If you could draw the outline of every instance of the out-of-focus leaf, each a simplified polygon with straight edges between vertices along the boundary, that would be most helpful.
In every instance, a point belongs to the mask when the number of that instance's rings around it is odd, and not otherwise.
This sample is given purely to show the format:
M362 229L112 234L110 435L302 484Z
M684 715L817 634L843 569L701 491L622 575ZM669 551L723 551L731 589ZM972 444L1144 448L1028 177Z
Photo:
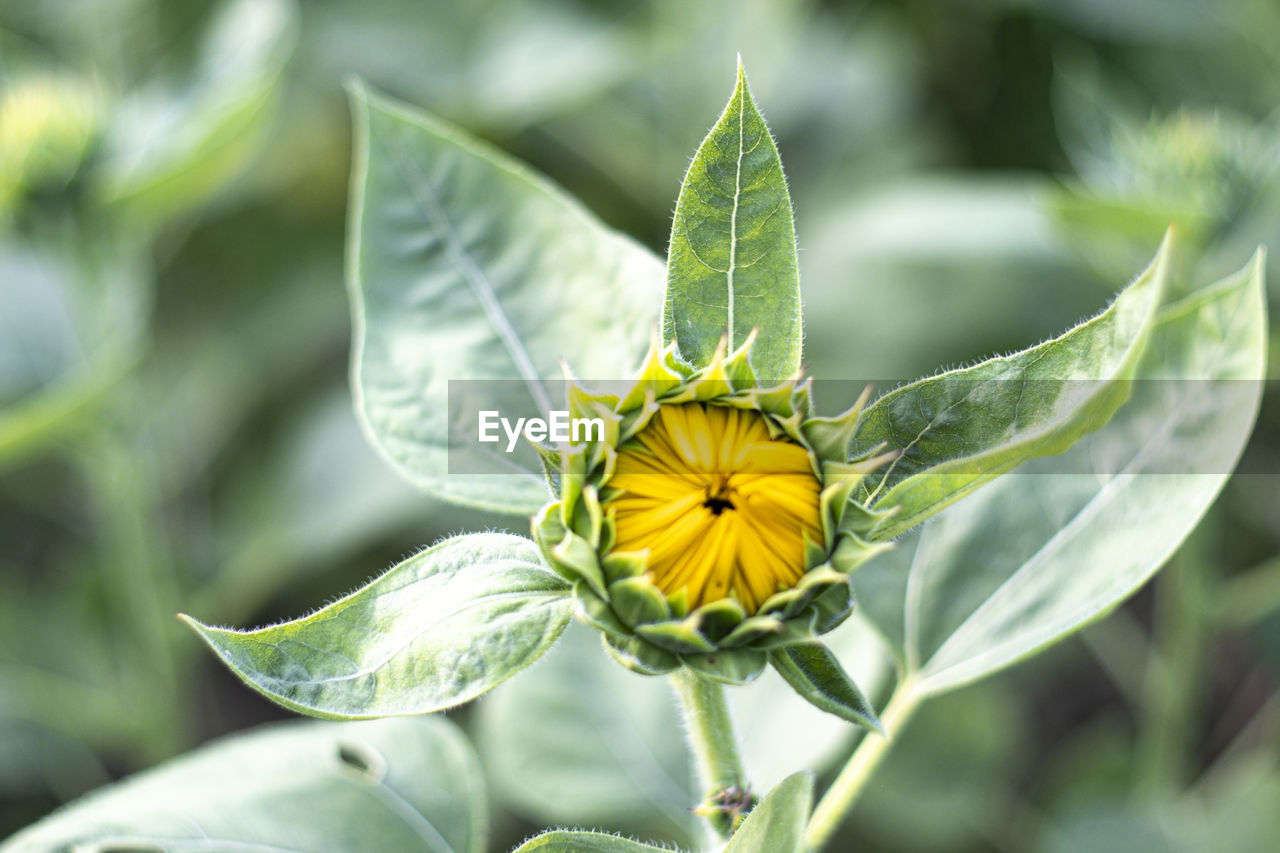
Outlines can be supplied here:
M0 847L6 853L30 853L53 850L274 850L344 853L353 850L482 853L486 845L487 823L484 786L472 749L453 723L438 718L337 724L287 723L228 738L87 796L15 836Z
M843 196L805 218L801 234L804 251L805 360L817 378L873 381L886 390L898 383L997 351L1013 351L1058 334L1064 327L1097 310L1098 292L1080 286L1076 259L1056 235L1040 201L1051 185L1047 181L1021 176L952 174L900 180L866 193ZM1122 273L1128 276L1150 257L1150 241L1143 258Z
M791 203L777 148L749 90L743 68L739 62L736 86L722 115L698 149L683 181L674 216L668 256L666 300L663 315L664 337L675 341L685 359L698 366L708 364L721 340L727 337L731 353L757 328L760 332L749 357L757 376L766 382L790 378L799 369L803 336L795 230Z
M869 488L868 500L882 507L899 509L874 535L878 538L894 537L1027 460L1064 451L1082 436L1102 426L1129 395L1129 379L1142 354L1164 292L1169 248L1168 240L1151 265L1107 310L1055 339L1022 352L915 382L880 397L868 408L855 439L854 454L868 453L883 444L900 454Z
M190 80L181 86L159 81L132 92L114 109L104 138L97 190L101 200L145 222L158 222L198 206L225 186L243 167L253 151L266 122L279 80L295 43L297 11L291 0L225 0L205 36Z
M1025 718L1016 686L995 681L975 690L960 691L929 701L918 710L885 759L851 817L848 835L887 850L936 851L948 853L998 841L1009 825L1010 778L1015 778L1019 758L1032 748L1024 723Z
M619 826L628 821L659 825L686 841L691 835L690 807L696 800L689 785L689 766L673 695L665 679L639 677L621 667L605 654L594 631L574 626L541 664L525 676L503 686L479 707L479 733L477 740L495 795L511 807L545 823Z
M804 853L804 830L812 807L813 777L809 771L801 771L790 776L769 792L759 804L750 812L740 828L734 833L723 853L756 853L763 850L772 853Z
M447 396L449 380L515 380L507 383L488 383L480 393L486 405L510 417L533 408L543 413L554 407L542 380L560 373L561 358L588 379L629 377L658 314L662 266L651 253L599 224L580 206L512 160L436 120L356 88L353 95L357 137L349 258L356 341L353 368L357 410L374 444L399 472L427 491L456 503L515 513L532 513L547 500L542 478L495 451L496 463L515 469L510 475L447 476L450 439L475 444L475 416L456 420Z
M0 245L0 358L0 464L39 448L85 414L135 363L141 351L141 335L146 309L142 294L145 278L134 264L91 246L80 246L81 258L69 247Z
M321 83L355 73L378 87L432 108L465 124L509 132L572 109L588 99L601 97L612 87L643 72L644 51L627 19L620 20L607 10L550 2L529 3L524 0L493 0L479 17L452 3L424 4L410 0L386 0L373 4L356 0L334 0L307 9L306 25L296 61L306 80Z
M901 542L899 556L868 564L851 578L865 615L896 645L908 671L915 674L915 689L934 694L973 681L1032 654L1107 613L1146 581L1189 533L1224 484L1253 426L1264 367L1265 333L1261 253L1238 275L1162 309L1138 372L1131 399L1109 423L1058 459L1040 460L984 489Z
M537 547L529 540L508 534L486 533L454 537L411 557L364 587L302 619L253 631L238 631L211 627L187 618L189 623L238 677L267 697L299 713L334 719L354 719L428 713L461 704L489 690L541 656L562 633L570 618L571 604L566 583L544 566Z
M1264 750L1237 759L1225 767L1215 766L1212 773L1176 799L1154 801L1143 805L1119 805L1114 798L1081 798L1052 814L1045 824L1039 849L1051 853L1087 850L1107 853L1136 850L1176 853L1250 853L1272 847L1280 832L1280 818L1274 806L1280 794L1280 776Z
M417 491L384 466L361 434L345 388L336 388L315 403L298 411L267 465L253 464L237 478L236 487L228 499L227 524L219 538L229 545L208 585L191 606L194 611L215 610L229 619L240 618L303 573L321 571L344 560L379 538L432 517L439 529L448 527L443 518L471 512L443 505Z

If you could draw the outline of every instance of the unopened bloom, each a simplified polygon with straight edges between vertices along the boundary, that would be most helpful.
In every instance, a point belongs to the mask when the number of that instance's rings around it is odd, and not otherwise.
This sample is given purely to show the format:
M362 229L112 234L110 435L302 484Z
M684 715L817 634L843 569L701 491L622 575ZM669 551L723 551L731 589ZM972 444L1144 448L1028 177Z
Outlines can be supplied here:
M844 621L854 605L847 574L885 547L863 537L882 518L855 500L854 489L884 458L846 461L864 401L836 418L819 418L812 413L809 383L796 378L763 388L755 380L748 359L753 337L731 355L722 348L705 368L695 369L655 341L635 382L618 395L595 394L573 385L569 403L574 417L600 417L607 423L606 437L545 452L557 472L560 497L534 518L534 534L553 566L572 581L585 618L604 633L608 649L627 667L653 675L684 665L714 678L736 682L751 680L764 666L768 651L812 640Z
M784 437L771 436L763 413L704 402L663 405L651 422L619 450L616 469L608 485L619 492L604 504L616 521L615 551L649 551L646 568L658 589L668 596L682 594L691 608L733 596L750 616L774 593L796 586L803 574L805 540L821 542L820 496L821 484L805 447Z

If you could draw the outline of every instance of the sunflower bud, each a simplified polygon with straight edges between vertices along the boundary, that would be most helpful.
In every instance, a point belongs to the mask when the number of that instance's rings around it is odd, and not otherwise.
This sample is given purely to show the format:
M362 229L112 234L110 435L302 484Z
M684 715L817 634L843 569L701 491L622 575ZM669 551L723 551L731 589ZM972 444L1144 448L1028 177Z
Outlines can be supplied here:
M843 622L854 606L847 575L888 545L869 543L863 536L884 516L860 504L853 495L859 482L889 457L880 455L848 462L848 452L867 394L838 418L813 415L809 381L796 378L768 386L758 384L748 362L754 335L730 355L722 344L706 367L695 369L680 359L674 346L661 347L656 338L636 379L620 394L594 394L576 384L570 386L570 414L605 421L604 439L578 443L546 456L557 473L560 498L534 517L533 533L552 565L571 581L585 619L602 632L611 655L629 668L647 674L663 674L683 665L707 676L734 684L752 680L764 667L771 651L809 642Z
M76 79L43 75L34 75L19 79L0 94L0 214L18 202L24 193L40 188L66 184L81 166L98 131L99 122L97 98L90 85Z

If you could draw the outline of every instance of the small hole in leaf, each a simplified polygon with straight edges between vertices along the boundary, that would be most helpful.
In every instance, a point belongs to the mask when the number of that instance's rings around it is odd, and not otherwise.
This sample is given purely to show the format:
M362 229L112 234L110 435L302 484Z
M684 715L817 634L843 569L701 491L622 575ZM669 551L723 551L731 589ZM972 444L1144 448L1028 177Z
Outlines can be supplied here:
M346 743L338 743L338 759L346 766L357 773L375 780L379 780L386 774L386 763L382 756L374 750L360 744Z

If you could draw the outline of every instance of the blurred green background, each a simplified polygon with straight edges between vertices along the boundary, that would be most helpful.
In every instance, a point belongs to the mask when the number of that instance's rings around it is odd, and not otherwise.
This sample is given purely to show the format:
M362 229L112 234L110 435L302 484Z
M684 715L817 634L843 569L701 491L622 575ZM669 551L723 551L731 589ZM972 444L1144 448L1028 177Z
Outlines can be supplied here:
M222 624L258 624L303 613L448 532L491 525L525 532L523 522L446 508L400 484L360 437L346 383L349 323L342 269L350 126L341 82L351 75L468 128L548 173L611 224L662 252L683 170L729 90L739 51L786 163L798 220L810 370L820 377L901 379L1037 342L1097 310L1147 262L1170 220L1179 223L1178 287L1202 286L1243 265L1258 242L1280 253L1280 6L1272 0L910 0L906 2L787 0L489 0L482 2L288 0L0 0L0 839L81 793L223 734L286 715L234 681L172 617L179 609ZM1272 475L1280 458L1280 401L1270 393L1239 476L1156 583L1119 611L1039 660L930 704L911 727L846 827L841 844L867 851L1262 850L1280 843L1280 482ZM488 700L450 715L472 734L491 773L495 851L552 822L604 826L682 842L689 837L680 731L661 686L606 663L579 638ZM741 702L745 736L763 782L807 761L828 775L854 735L843 723L797 725L777 685L763 684ZM541 747L518 733L531 706L574 723L586 708L634 751L629 768L546 746L557 773L529 784ZM857 631L843 641L864 657L873 641Z

